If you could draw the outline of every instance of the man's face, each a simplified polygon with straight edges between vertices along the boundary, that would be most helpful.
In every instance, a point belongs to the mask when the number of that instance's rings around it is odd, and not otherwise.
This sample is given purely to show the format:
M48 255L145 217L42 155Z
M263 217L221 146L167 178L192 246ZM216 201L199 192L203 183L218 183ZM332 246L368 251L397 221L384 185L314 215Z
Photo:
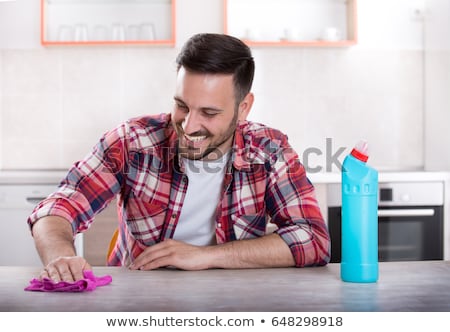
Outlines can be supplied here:
M208 74L188 72L182 66L177 74L176 91L174 98L175 104L172 113L173 124L179 138L180 155L186 158L193 159L213 160L219 158L231 148L238 120L243 120L247 116L239 115L244 113L235 108L235 100L233 78L232 74Z

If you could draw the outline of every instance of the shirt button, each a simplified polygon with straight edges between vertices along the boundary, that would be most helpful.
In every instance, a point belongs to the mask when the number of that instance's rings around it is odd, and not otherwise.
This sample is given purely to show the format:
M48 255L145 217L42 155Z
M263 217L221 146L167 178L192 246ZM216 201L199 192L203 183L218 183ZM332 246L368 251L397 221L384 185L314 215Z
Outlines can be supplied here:
M218 223L217 226L219 228L221 228L221 223Z
M178 218L177 217L177 214L172 214L171 218L174 219Z

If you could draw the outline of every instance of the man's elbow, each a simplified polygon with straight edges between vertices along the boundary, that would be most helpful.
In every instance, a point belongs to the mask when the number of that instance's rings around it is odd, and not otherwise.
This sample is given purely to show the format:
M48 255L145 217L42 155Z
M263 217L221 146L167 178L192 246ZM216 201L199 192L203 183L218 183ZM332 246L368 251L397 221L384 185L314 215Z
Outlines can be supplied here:
M308 245L301 246L298 250L291 250L293 254L296 263L295 267L323 266L327 265L330 261L331 258L330 241L329 239L325 239L319 240L314 240Z

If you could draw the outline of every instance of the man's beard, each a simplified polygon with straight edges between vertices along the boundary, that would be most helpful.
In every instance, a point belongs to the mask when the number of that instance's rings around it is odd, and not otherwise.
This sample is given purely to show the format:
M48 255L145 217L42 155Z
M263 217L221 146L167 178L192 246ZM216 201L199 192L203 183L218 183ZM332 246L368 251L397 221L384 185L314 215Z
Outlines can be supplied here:
M189 146L181 147L180 137L185 140L184 133L181 123L174 124L175 129L179 138L178 148L180 156L188 159L199 160L205 159L205 158L214 153L216 153L216 158L208 158L214 160L221 158L223 156L223 152L219 148L226 142L233 136L234 136L237 125L238 111L237 113L237 109L234 113L233 119L231 120L230 125L227 131L222 135L221 134L222 139L217 143L212 142L209 146L206 147L205 151L201 154L199 148L190 148ZM212 136L210 132L205 130L203 130L194 133L188 136L206 136L206 140L207 139Z

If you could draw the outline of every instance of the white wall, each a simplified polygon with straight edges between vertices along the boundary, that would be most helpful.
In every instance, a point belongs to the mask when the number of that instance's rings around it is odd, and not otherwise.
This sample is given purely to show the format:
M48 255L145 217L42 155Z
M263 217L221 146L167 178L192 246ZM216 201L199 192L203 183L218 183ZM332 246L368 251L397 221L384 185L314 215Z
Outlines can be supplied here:
M2 136L3 130L3 126L2 122L3 114L3 109L2 105L3 95L2 82L3 82L2 78L3 58L1 51L0 53L0 169L2 169L2 165L3 165L2 161L3 157L3 145L1 142L3 139L3 134Z
M191 36L196 33L204 32L217 33L223 33L223 0L177 0L177 47L181 48L185 41Z
M450 155L449 151L450 141L450 22L449 18L450 8L450 1L446 0L427 0L428 6L425 29L426 40L425 53L425 65L426 71L425 84L426 88L425 101L426 118L425 127L426 140L425 153L425 168L428 170L450 170Z
M339 49L294 48L290 49L255 49L258 70L256 75L255 90L257 97L252 119L262 121L284 129L288 134L295 147L301 150L310 147L319 147L325 154L310 159L311 167L326 166L326 137L332 138L334 151L341 147L351 147L361 138L366 138L371 146L371 163L380 169L423 169L423 22L412 18L413 0L358 0L359 43L355 47Z
M40 22L39 24L40 16L40 0L24 0L16 1L13 0L5 2L0 1L0 43L3 47L23 49L34 47L39 47L40 35Z
M348 48L253 48L257 69L254 87L256 100L250 119L280 128L288 134L293 145L300 153L310 147L320 148L324 154L310 159L310 167L325 166L326 137L332 138L333 148L350 147L360 138L367 138L372 147L371 163L381 169L420 169L424 167L423 28L422 21L413 20L411 14L414 0L359 0L359 45ZM187 38L197 32L223 32L222 0L177 0L177 44L176 48L164 47L74 47L68 48L16 47L0 50L0 100L1 124L0 168L67 168L74 161L84 156L102 133L130 116L170 111L175 80L174 62L177 52Z

